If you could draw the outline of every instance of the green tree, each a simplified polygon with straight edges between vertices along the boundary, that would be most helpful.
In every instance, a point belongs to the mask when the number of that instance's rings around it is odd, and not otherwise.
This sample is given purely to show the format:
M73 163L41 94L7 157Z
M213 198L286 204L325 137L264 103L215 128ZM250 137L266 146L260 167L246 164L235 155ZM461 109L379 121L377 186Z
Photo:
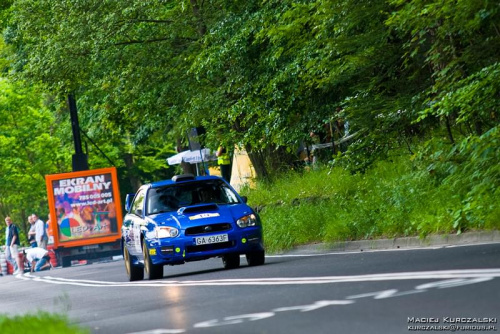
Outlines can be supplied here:
M210 32L205 39L205 47L191 69L208 89L201 89L191 106L194 118L201 118L207 124L217 123L216 127L235 142L266 154L267 159L273 159L272 151L279 147L296 148L300 142L307 142L311 131L317 131L337 120L349 120L354 131L366 129L368 134L356 145L357 154L364 153L363 159L379 157L396 145L408 146L407 138L412 136L414 113L410 108L411 96L421 90L421 85L408 85L406 80L412 74L402 66L403 42L394 36L385 23L392 8L385 0L359 1L344 0L340 1L250 1L244 6L231 8L222 20L209 27Z
M345 159L353 170L363 170L375 160L387 158L393 149L403 147L413 155L415 138L439 134L444 128L452 144L458 134L482 133L498 123L498 8L489 1L422 1L378 0L280 1L276 0L239 2L219 0L205 1L88 1L75 3L67 0L50 1L16 0L8 12L10 16L4 35L16 54L12 69L22 77L33 82L42 81L60 102L72 91L77 96L84 127L92 139L107 138L98 143L118 159L134 178L139 176L137 165L143 152L173 153L173 145L160 145L166 141L179 142L188 128L203 125L207 131L203 139L211 147L236 144L247 149L259 176L265 176L280 165L294 159L294 151L300 144L310 142L309 133L340 121L349 121L351 132L364 131L350 147Z
M393 27L401 38L405 39L405 62L409 64L416 62L421 64L421 71L429 73L430 83L419 97L422 104L419 121L429 117L441 120L446 124L449 141L454 144L457 130L463 135L480 134L498 124L500 82L498 76L500 48L500 9L496 2L471 0L459 1L416 1L408 2L396 0L391 2L397 7L387 22L388 26ZM456 128L455 133L452 128Z
M11 215L13 219L26 233L28 228L27 216L35 211L42 217L47 216L48 210L46 198L45 175L66 171L70 160L69 151L62 146L58 136L60 124L53 114L45 105L41 91L21 82L13 84L4 78L0 78L0 175L0 208L2 216Z
M165 156L174 152L172 144L168 144L161 136L172 129L164 114L176 109L176 95L169 93L172 87L165 79L178 74L170 59L178 51L158 48L162 42L176 44L181 52L190 33L179 31L183 36L171 36L172 17L176 17L179 6L173 6L174 2L163 4L90 1L76 3L69 1L46 2L32 1L15 1L11 9L12 17L4 35L16 52L11 70L15 77L32 82L41 82L54 96L58 114L67 119L67 108L64 102L71 92L78 98L78 110L83 137L90 154L90 168L96 168L115 164L119 169L119 174L129 180L121 184L132 192L142 181L163 177L172 173L164 172L166 167ZM73 136L68 130L64 135L68 142Z

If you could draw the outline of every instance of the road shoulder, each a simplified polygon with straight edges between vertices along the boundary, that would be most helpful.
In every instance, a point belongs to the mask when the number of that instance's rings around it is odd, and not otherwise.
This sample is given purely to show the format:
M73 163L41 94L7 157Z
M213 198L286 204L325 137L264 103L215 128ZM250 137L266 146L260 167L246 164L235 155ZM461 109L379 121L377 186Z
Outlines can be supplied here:
M407 249L433 247L442 247L458 245L469 245L491 243L500 243L500 231L495 230L493 231L486 231L468 232L460 234L430 235L424 238L416 237L405 237L389 239L357 240L359 241L341 241L329 243L317 243L297 246L286 252L287 254L300 253L307 254L322 253L327 251L336 252L364 251L377 250L402 249Z

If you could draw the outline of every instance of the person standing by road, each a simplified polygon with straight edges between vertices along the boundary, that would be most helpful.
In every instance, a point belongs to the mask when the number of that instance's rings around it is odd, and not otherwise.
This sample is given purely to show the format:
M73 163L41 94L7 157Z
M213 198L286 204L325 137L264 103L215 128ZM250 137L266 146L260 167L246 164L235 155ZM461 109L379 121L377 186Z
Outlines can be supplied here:
M38 246L44 249L47 249L48 236L46 231L45 224L36 214L31 214L32 218L35 222L35 231L36 233L35 238Z
M6 245L5 252L6 260L11 263L14 268L13 274L16 275L19 273L20 266L18 266L19 256L18 251L18 247L20 244L19 235L19 231L16 225L12 223L11 216L6 216L5 221L7 226L6 231Z
M28 232L28 240L32 248L37 247L36 236L35 221L34 221L32 216L30 215L28 218L28 220L30 224L30 228Z
M224 146L220 146L217 151L216 155L218 158L218 164L220 167L222 177L228 182L230 182L231 174L231 163L230 156L227 150Z

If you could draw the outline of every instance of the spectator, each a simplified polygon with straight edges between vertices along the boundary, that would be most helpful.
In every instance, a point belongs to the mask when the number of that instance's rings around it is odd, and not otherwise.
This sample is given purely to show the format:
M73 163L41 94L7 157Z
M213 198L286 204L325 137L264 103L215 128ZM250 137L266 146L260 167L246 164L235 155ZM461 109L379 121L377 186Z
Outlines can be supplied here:
M221 146L217 149L216 155L218 158L218 165L220 166L221 172L222 177L228 182L230 182L231 174L231 163L230 156L225 147Z
M16 225L12 223L12 219L8 216L4 219L7 225L6 232L6 245L5 252L6 260L11 263L14 268L13 274L16 275L19 273L20 266L18 266L19 256L18 251L18 247L20 244L19 235L19 231Z
M49 254L47 250L40 247L35 247L37 248L26 249L24 252L26 256L26 260L30 263L31 267L31 272L36 271L36 272L44 270L49 270L51 267Z
M48 248L47 247L48 238L45 226L45 224L36 214L32 214L32 218L35 222L35 229L36 233L35 238L38 246L44 249Z
M32 248L34 248L38 246L36 240L36 239L35 221L31 215L30 217L29 215L28 220L30 224L30 228L28 234L28 241L30 244Z

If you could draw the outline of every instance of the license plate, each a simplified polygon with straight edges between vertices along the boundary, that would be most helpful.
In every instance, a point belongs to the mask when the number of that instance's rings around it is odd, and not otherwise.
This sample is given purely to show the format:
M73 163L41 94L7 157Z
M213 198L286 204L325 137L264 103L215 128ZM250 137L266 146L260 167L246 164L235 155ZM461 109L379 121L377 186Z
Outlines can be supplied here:
M201 245L218 243L227 242L228 240L228 234L221 234L219 235L208 236L202 237L196 237L195 240L196 245Z

